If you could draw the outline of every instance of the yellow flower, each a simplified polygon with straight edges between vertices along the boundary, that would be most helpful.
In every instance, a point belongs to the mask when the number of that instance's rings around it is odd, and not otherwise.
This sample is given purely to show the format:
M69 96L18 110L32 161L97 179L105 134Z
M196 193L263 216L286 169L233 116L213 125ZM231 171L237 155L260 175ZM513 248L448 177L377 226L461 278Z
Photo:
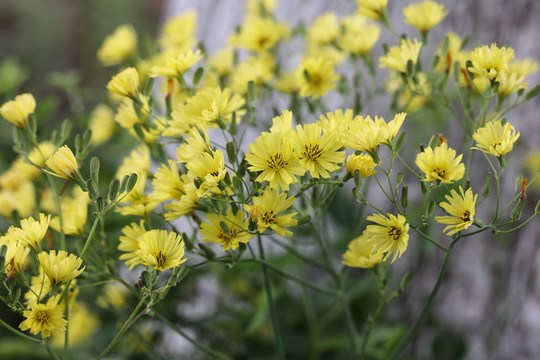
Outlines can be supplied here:
M346 141L349 136L349 130L350 126L353 121L353 113L352 109L348 109L344 112L340 108L333 113L331 112L327 112L326 116L322 115L321 114L320 119L324 132L330 132L335 133L340 144L344 146ZM359 117L354 120L355 122Z
M49 294L51 290L51 284L49 279L44 273L42 268L39 268L38 274L31 277L29 289L24 293L25 304L28 308L32 304L34 304L43 301Z
M208 59L205 65L205 70L207 69L215 73L220 76L228 76L232 71L234 67L234 63L235 53L233 47L227 47L221 50L220 50L208 57Z
M102 144L111 138L115 131L116 127L114 120L114 114L110 107L104 104L98 104L94 109L90 115L90 119L88 127L92 132L91 144L98 146Z
M222 246L223 251L230 250L228 249L234 250L239 247L239 243L246 243L250 241L253 236L244 230L248 228L248 221L244 219L245 213L239 210L235 216L233 213L232 208L229 208L227 212L226 216L215 214L208 214L207 216L208 222L202 222L200 233L204 242L214 242ZM226 224L226 232L221 225L222 222Z
M501 121L496 120L488 122L484 127L477 129L473 136L478 146L471 148L483 151L483 152L497 157L501 157L512 150L514 142L520 137L520 132L516 133L514 128L509 122L503 125Z
M289 189L289 185L298 182L297 176L303 176L306 170L301 167L298 163L298 159L294 154L291 146L289 142L284 140L279 133L271 133L263 132L254 142L248 146L249 153L245 157L250 166L248 169L253 172L262 171L255 180L260 183L268 181L271 188L277 189L279 187L286 191Z
M348 250L342 255L343 259L342 264L350 267L365 268L372 268L376 265L382 261L383 253L379 252L372 253L373 247L368 241L368 237L366 235L366 232L351 241L348 246Z
M121 231L123 235L119 237L119 241L118 250L125 253L125 254L120 255L119 259L125 262L127 266L131 269L135 266L141 262L141 260L137 253L139 249L139 240L146 231L144 224L144 220L140 220L139 224L133 222L128 225L124 226Z
M242 116L247 110L241 109L245 104L244 98L237 94L232 93L229 88L222 89L219 87L208 87L196 92L187 102L182 111L178 120L192 124L198 124L202 122L206 122L211 126L216 126L218 121L222 121L226 123L231 123L233 114L236 112L236 123L240 122Z
M125 69L116 75L112 77L112 78L107 85L107 89L117 94L122 96L131 98L135 98L138 92L139 86L139 76L137 71L135 67L130 67Z
M66 145L64 145L55 152L45 163L52 171L44 170L54 176L66 179L74 179L79 173L79 167L76 159L70 148Z
M3 104L0 108L0 115L13 124L18 127L23 128L27 126L28 115L35 113L36 102L32 94L26 93L16 96L14 100L11 100Z
M219 149L211 153L204 152L193 157L185 164L188 171L187 177L193 181L197 178L201 178L202 182L197 190L197 197L203 197L206 193L219 191L218 187L220 182L223 180L227 172L224 162L224 154Z
M298 222L293 217L298 213L296 212L282 215L278 215L293 205L296 198L292 197L288 198L286 193L281 193L276 189L266 188L261 196L253 197L253 205L246 205L245 207L249 214L249 218L250 222L256 222L258 232L261 233L269 227L281 236L292 236L293 233L284 227L296 226Z
M31 250L29 248L24 246L14 235L19 229L11 225L5 236L0 237L0 248L5 245L7 248L6 253L4 256L5 261L4 264L4 268L0 270L5 272L6 274L10 274L14 275L20 271L26 266L27 256Z
M111 66L119 64L127 60L135 53L137 44L137 33L131 25L122 25L115 29L113 33L106 37L98 51L97 56L103 66Z
M279 133L285 140L289 135L293 133L292 124L292 112L288 110L283 110L281 115L275 116L272 120L273 125L269 128L271 133Z
M40 249L40 245L42 240L46 233L51 219L50 215L46 215L40 212L39 217L39 221L35 221L33 217L29 217L21 220L20 225L20 229L17 229L13 236L25 246L30 248L36 251L36 250Z
M410 59L415 65L417 61L422 43L415 38L413 43L410 39L402 39L401 42L400 47L395 46L391 47L386 55L382 56L379 60L380 61L379 68L388 68L399 72L406 73L407 63Z
M79 187L73 189L73 196L67 197L64 195L61 199L61 203L63 222L63 232L68 235L78 235L83 233L86 224L88 212L88 206L91 201L87 193L82 191ZM60 232L60 224L58 216L56 216L51 219L50 227Z
M415 163L425 174L423 181L440 181L444 183L451 183L460 179L464 176L465 166L461 163L462 155L456 156L456 151L448 147L447 143L443 143L439 146L435 147L435 149L428 147L422 152L417 155Z
M103 308L107 309L112 308L116 310L121 310L125 308L127 304L128 290L119 282L108 282L102 289L102 293L98 296L96 300L96 304Z
M463 192L463 188L459 186L460 194L458 194L455 190L451 189L451 195L445 195L447 202L441 202L439 205L448 213L453 216L436 216L435 220L442 224L450 224L444 228L443 232L448 231L447 235L450 236L462 230L469 228L474 223L475 207L477 196L475 194L473 198L473 193L470 188Z
M178 52L182 52L194 47L196 43L195 32L197 25L197 13L193 10L188 10L188 11L173 17L167 20L163 27L162 33L159 39L159 44L169 50L172 49Z
M27 318L19 326L19 328L24 331L29 330L32 334L36 335L41 332L41 338L46 338L53 334L56 336L60 336L66 329L67 322L64 318L61 306L57 304L58 299L56 297L48 300L46 304L42 304L34 303L29 310L25 310L22 315Z
M152 198L157 201L161 202L173 199L180 200L181 196L185 194L184 183L188 181L186 175L181 175L186 181L182 181L176 162L172 159L168 159L166 164L162 164L156 171L152 183L154 190L152 194Z
M252 80L256 86L264 82L269 81L274 77L276 65L274 58L268 54L263 55L259 54L257 57L251 56L246 60L239 63L234 69L230 76L230 86L233 92L243 95L247 92L247 83Z
M199 198L197 195L197 190L194 183L190 183L185 185L185 195L182 196L179 201L173 201L169 204L165 205L164 208L169 211L164 214L165 220L169 221L174 220L194 210L197 206L199 202Z
M351 123L349 132L350 136L346 138L345 144L348 148L367 152L371 155L375 153L379 145L385 140L386 130L382 129L377 116L375 122L369 115L365 118L361 117L356 118L354 122Z
M532 74L538 71L539 66L538 62L534 60L529 58L523 59L517 59L513 61L508 64L508 73L515 73L517 77L524 77Z
M38 144L38 146L33 148L28 154L27 159L21 156L11 165L14 171L18 173L25 178L29 180L33 180L42 173L40 169L44 166L45 160L53 154L57 149L55 145L48 141L45 141Z
M427 33L432 28L442 21L446 16L448 12L444 7L444 5L430 0L419 3L408 4L403 10L405 18L404 22L413 26L423 33Z
M386 261L393 252L394 255L392 261L393 263L397 257L401 257L402 253L407 249L409 234L408 236L409 225L406 221L405 217L401 215L395 216L392 214L387 214L388 216L379 214L375 214L367 217L367 220L377 223L379 225L368 225L364 233L364 235L368 244L373 246L372 253L386 253L386 254L382 261Z
M340 47L351 54L362 55L369 53L378 40L380 35L381 30L379 26L368 22L362 15L356 14L344 18L341 23L344 30L343 34L339 38L339 43Z
M228 44L238 46L252 51L263 52L272 49L277 43L288 35L288 26L284 23L277 23L270 17L261 17L256 16L252 17L247 17L239 32L229 37Z
M485 45L484 46L475 48L471 55L472 66L467 69L480 77L488 78L490 80L496 79L501 72L507 71L509 62L514 59L514 50L511 48L502 47L500 48L494 43L489 47Z
M8 218L12 218L15 214L14 211L17 211L16 215L22 217L29 216L35 212L35 188L32 181L30 181L22 177L21 174L11 169L10 170L0 175L0 214Z
M375 121L379 126L382 135L381 143L388 144L393 141L398 132L402 125L406 116L406 113L397 113L394 117L390 122L386 123L383 118L376 116Z
M335 74L334 69L334 65L328 59L321 57L310 57L302 59L301 64L295 72L295 76L296 76L301 85L300 92L300 96L304 97L308 97L310 96L316 99L324 95L329 91L335 88L335 82L339 79L339 75Z
M64 284L81 274L85 267L78 269L82 264L82 259L73 254L69 254L65 251L61 250L57 253L54 249L48 252L42 252L38 254L38 257L41 267L49 279L52 284Z
M98 329L99 323L99 319L94 313L89 311L85 305L81 303L75 303L70 307L69 326L67 330L69 334L69 346L77 346L88 347L91 345L88 341ZM59 336L53 335L52 344L56 347L61 348L64 346L65 336Z
M201 126L191 128L189 135L185 140L185 142L178 147L177 152L177 158L179 163L185 162L189 161L192 157L201 153L211 151L210 139L209 137L208 130L205 123L202 123Z
M371 156L366 154L354 155L354 154L347 157L346 165L346 169L347 173L353 175L355 171L360 171L363 178L373 175L376 171L375 169L376 165Z
M377 20L381 20L386 11L387 1L389 0L356 0L358 6L358 10L359 14L372 19Z
M292 133L292 142L295 154L299 157L299 165L309 171L312 177L317 178L321 177L326 178L330 177L330 173L341 168L337 164L343 162L346 156L344 151L340 150L341 146L337 140L334 133L322 133L322 125L318 123L307 124L303 127L297 124L296 131Z
M277 0L250 0L246 2L246 12L247 16L254 16L263 17L273 13L277 5ZM264 8L264 11L261 9Z
M144 266L151 267L162 271L168 269L177 267L187 260L184 256L184 242L182 241L180 236L173 232L167 233L167 230L152 230L143 234L139 241L139 248L136 252Z
M194 52L192 49L178 55L175 55L171 57L165 57L165 59L161 61L158 61L158 65L151 67L150 72L152 77L164 76L162 77L175 78L181 76L203 58L202 52L199 48Z
M339 32L340 30L336 15L335 13L331 12L327 12L317 17L314 22L312 26L308 29L307 34L307 38L308 42L319 45L323 45L330 44L338 38Z
M497 93L499 97L503 98L509 95L522 89L526 89L528 86L527 82L524 82L524 77L520 76L516 73L512 73L509 71L507 72L501 72L497 78L497 80L499 83L499 87Z

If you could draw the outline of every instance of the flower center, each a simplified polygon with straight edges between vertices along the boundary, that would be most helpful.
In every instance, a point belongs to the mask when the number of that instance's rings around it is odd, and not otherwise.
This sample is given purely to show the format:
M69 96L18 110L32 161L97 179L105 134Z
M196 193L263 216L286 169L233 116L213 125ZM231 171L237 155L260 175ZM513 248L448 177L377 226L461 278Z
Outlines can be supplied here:
M229 233L226 232L221 229L220 230L219 238L223 240L225 242L223 243L229 244L233 241L230 241L235 238L237 234L237 230L234 228L229 228Z
M273 210L269 210L271 211L266 211L262 213L260 217L261 217L262 221L267 224L275 224L276 222L275 218L275 214Z
M442 168L437 167L433 170L437 175L437 176L441 178L441 179L444 178L446 171L446 169L442 169Z
M41 324L45 324L49 322L49 317L47 312L45 311L37 311L36 315L35 316L36 321L40 322Z
M319 144L306 144L304 147L304 152L303 150L302 154L304 157L313 161L317 160L321 156L323 151L319 146Z
M165 264L167 259L167 255L166 251L160 249L154 252L154 256L156 260L157 263L157 267L163 267Z
M310 81L311 85L315 86L315 87L319 86L322 82L322 78L320 74L318 73L309 73Z
M467 222L471 221L471 215L469 211L467 210L465 210L459 217L463 222Z
M284 161L282 153L278 153L274 155L269 157L266 162L267 162L267 166L271 169L275 171L279 171L287 165L287 162Z
M390 226L388 229L388 235L392 240L397 241L401 237L402 233L401 229L394 226Z

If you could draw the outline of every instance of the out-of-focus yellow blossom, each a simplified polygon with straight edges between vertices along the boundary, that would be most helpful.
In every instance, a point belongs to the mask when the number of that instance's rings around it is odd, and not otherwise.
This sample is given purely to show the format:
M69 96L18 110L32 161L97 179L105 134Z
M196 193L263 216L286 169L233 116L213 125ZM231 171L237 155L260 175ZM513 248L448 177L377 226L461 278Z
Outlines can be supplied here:
M540 167L540 149L538 148L530 151L525 155L524 160L524 166L526 171L530 177L534 177ZM529 187L540 193L540 181L534 181L536 182L529 183Z
M232 71L234 67L234 61L235 55L233 47L226 47L209 56L205 66L205 70L209 70L214 72L221 76L228 76Z
M305 97L312 97L316 99L324 95L329 91L335 88L335 82L339 80L339 75L335 74L334 65L327 59L320 57L314 58L306 58L302 59L301 64L295 72L295 75L300 82L301 83L300 96Z
M408 244L409 234L408 236L409 225L406 221L405 217L401 215L396 216L392 214L383 215L381 214L375 214L367 217L368 221L374 222L378 225L368 225L363 234L368 244L373 246L372 253L386 253L382 261L386 261L390 257L393 252L394 255L392 261L393 263L397 257L400 257L406 249Z
M376 173L375 167L377 166L370 155L364 154L357 155L351 154L353 155L348 156L346 162L346 169L347 173L353 175L355 171L360 171L363 178L370 176Z
M381 20L386 11L387 1L389 0L356 0L358 6L358 10L359 14L372 19L377 20Z
M57 252L54 250L47 252L42 252L38 254L38 257L41 267L53 285L66 283L81 274L85 267L81 268L82 263L82 259L73 254L69 254L65 251L61 250Z
M101 294L97 297L96 302L99 306L106 309L111 307L116 310L121 310L125 308L127 304L127 298L128 292L125 287L121 283L117 282L108 282L102 289Z
M174 50L178 52L182 52L194 47L196 43L195 32L197 25L197 12L191 9L181 14L173 17L168 20L163 27L162 33L158 41L162 47L168 50Z
M338 170L341 167L337 165L343 162L346 156L345 151L341 150L341 146L337 140L337 136L333 132L323 133L322 126L320 123L313 123L302 126L298 124L294 133L293 131L291 140L294 150L299 159L299 165L308 171L313 178L329 178L331 172Z
M187 260L184 256L184 243L180 236L173 232L168 233L166 230L152 230L143 234L139 241L139 250L136 251L139 257L141 262L144 266L151 267L161 271L168 269L177 267Z
M468 228L474 223L475 206L477 195L473 195L472 189L467 189L464 193L462 186L459 187L460 193L459 195L455 190L451 189L451 195L445 195L447 202L442 202L439 204L446 212L453 216L436 216L435 220L442 224L449 224L444 228L443 232L448 231L446 235L450 236L458 232Z
M335 66L336 66L342 62L346 59L348 54L340 48L333 44L323 45L307 42L307 48L304 54L304 58L323 58L327 60Z
M260 55L256 57L251 56L246 60L239 63L234 69L230 76L231 80L230 87L233 92L238 94L243 95L247 92L247 85L249 81L253 81L255 85L270 81L274 76L276 65L274 58L270 55Z
M268 181L271 188L275 189L279 187L287 192L289 185L298 182L297 176L301 176L307 171L298 164L298 159L294 153L289 141L283 141L281 134L263 132L254 142L248 146L249 153L245 157L250 166L248 169L253 172L261 171L256 181L260 183Z
M477 76L487 78L490 80L497 79L500 73L508 70L508 63L514 59L514 50L509 47L499 47L493 42L490 47L486 45L474 49L470 56L473 65L467 69Z
M410 60L412 60L413 64L416 64L419 54L422 43L415 38L413 43L409 38L401 40L400 47L395 46L391 47L386 55L382 56L379 60L380 61L379 68L388 68L399 72L406 73L407 63Z
M518 59L511 61L508 65L508 72L514 74L518 77L524 77L533 74L538 71L539 66L538 62L532 59L528 58Z
M123 215L132 215L144 217L151 213L159 204L159 201L156 201L153 197L134 189L129 194L122 202L127 205L121 207L117 207L115 211Z
M365 232L364 233L351 241L348 246L347 251L342 255L343 259L342 264L350 267L365 268L372 268L378 264L382 261L383 253L379 252L372 253L373 245L368 242L368 238Z
M79 173L79 167L76 159L70 148L66 144L57 150L52 156L47 159L45 163L52 171L43 170L54 176L66 179L74 179Z
M437 50L437 54L439 58L436 68L439 71L444 72L448 72L453 71L453 63L458 62L461 66L465 66L465 62L469 59L469 54L461 49L462 41L459 35L453 32L449 32L444 35L448 40L448 47L446 53L442 53L442 46L443 42L441 42Z
M11 169L0 175L0 214L5 217L10 218L15 215L14 212L16 212L17 216L24 217L30 216L35 211L35 188L32 181L25 179L22 174Z
M122 25L115 29L113 33L106 37L98 51L97 55L98 59L103 66L111 66L119 64L131 58L135 54L137 45L137 34L134 28L130 25Z
M177 152L177 161L180 163L189 161L192 157L201 153L211 151L210 139L207 128L205 122L199 127L194 127L190 130L189 135L185 140L185 142L178 147Z
M91 145L98 146L104 143L111 138L114 133L116 129L114 118L114 114L110 107L104 104L98 104L94 109L90 115L90 119L88 127L92 132Z
M320 119L324 132L331 132L335 133L340 144L344 146L347 138L349 137L349 128L353 120L353 113L352 109L348 109L344 112L340 108L334 112L327 112L326 116L322 115L321 114Z
M64 318L61 305L57 304L58 299L55 297L48 300L46 304L41 304L35 303L31 305L29 310L24 310L23 315L26 319L18 327L23 331L29 330L32 334L36 335L41 332L41 338L46 338L53 334L56 336L61 336L66 329L67 322Z
M229 45L241 47L251 51L264 52L274 48L279 41L287 37L289 31L288 26L284 23L278 23L269 17L247 17L239 32L230 36L228 40Z
M15 231L20 230L12 226L8 230L5 236L0 237L0 248L5 245L7 248L6 254L4 256L5 261L4 264L4 268L0 270L11 276L17 273L25 267L27 259L30 249L24 246L18 239L14 237Z
M497 78L499 85L497 92L498 96L502 98L506 97L509 95L522 89L527 89L528 85L524 80L523 76L519 76L517 73L505 72L501 72Z
M204 196L207 192L215 192L220 183L224 178L227 172L224 161L224 155L219 149L210 153L206 152L194 156L185 164L188 171L187 175L189 179L193 181L197 178L201 178L202 182L197 190L197 196L200 197Z
M512 150L514 142L519 138L520 134L519 132L515 133L515 129L509 122L503 125L501 121L497 120L488 122L485 126L480 128L473 134L473 138L476 142L476 146L471 148L483 151L483 152L497 157L501 157Z
M307 34L307 41L319 45L325 45L330 44L335 41L338 37L340 30L338 21L335 12L326 12L316 18L312 26L308 29Z
M461 162L462 154L456 157L456 151L448 147L447 143L445 142L433 149L430 147L426 147L423 152L417 154L415 163L425 175L424 181L440 181L448 184L459 180L464 176L465 170L465 166Z
M249 215L249 221L252 223L257 223L257 229L260 234L269 227L281 236L292 236L292 232L284 227L296 226L298 224L297 220L293 218L297 212L280 215L279 214L285 211L292 206L296 198L294 197L287 197L287 192L279 193L279 189L266 188L261 196L257 196L253 197L253 205L246 205L245 208Z
M87 193L82 191L79 187L74 188L73 195L70 197L64 195L61 199L62 216L63 228L63 232L68 235L78 235L83 233L86 224L88 213L88 206L91 201ZM52 218L50 225L55 231L61 232L58 215Z
M136 68L130 67L123 70L119 73L113 76L106 86L108 90L122 96L127 97L134 99L137 95L139 91L139 86L140 82L138 73Z
M147 231L144 225L144 220L140 220L139 224L133 222L128 225L124 226L121 231L123 235L119 237L119 241L118 250L125 254L120 255L119 259L125 262L127 266L131 269L140 263L140 259L136 252L139 250L139 240L143 234Z
M69 346L80 346L87 347L89 346L88 339L91 338L98 329L99 324L99 320L97 316L88 310L87 306L82 303L75 302L70 308L69 325L67 329L69 336ZM59 336L53 335L52 342L53 346L60 348L64 346L65 336Z
M175 78L181 76L203 58L203 55L200 49L195 50L191 49L183 53L170 56L165 55L163 59L157 61L157 65L152 66L150 69L150 75L153 77L164 76L162 77Z
M249 0L246 4L246 12L248 17L251 16L265 17L273 13L277 5L277 0Z
M39 268L38 274L34 276L30 279L30 285L28 291L26 291L24 295L25 303L27 307L34 303L42 302L48 295L51 289L51 283L48 277L44 273L42 268Z
M136 137L137 135L134 129L134 124L141 124L144 122L148 121L149 115L151 111L149 104L149 99L145 96L141 95L139 97L140 103L139 107L132 101L129 99L125 99L120 105L117 110L116 114L114 116L114 120L122 127L128 130L130 134ZM143 132L145 135L145 141L147 136L150 132L143 128ZM137 106L138 111L135 110Z
M198 124L205 121L210 126L217 126L217 120L222 121L226 123L230 123L234 112L236 112L237 122L241 121L241 116L247 111L241 108L245 105L245 101L243 97L237 94L232 93L229 88L222 89L218 87L208 87L198 91L189 99L182 111L177 113L177 117L182 117L176 121L186 122L190 124Z
M22 157L18 158L12 165L12 169L28 180L33 180L41 174L41 169L45 163L45 159L49 158L56 151L56 146L49 141L45 141L38 144L39 149L36 147L31 150L28 154L28 161Z
M273 85L276 89L284 93L289 94L296 94L300 92L301 86L300 82L299 82L297 77L294 72L284 72L286 73L281 73L275 81Z
M405 17L404 22L410 24L423 33L427 33L432 28L441 22L446 16L448 12L443 6L445 5L429 0L418 3L413 3L408 5L402 10Z
M134 188L135 191L139 192L143 192L146 184L147 175L150 170L151 161L150 150L146 144L142 144L131 150L128 156L124 158L116 173L116 178L121 179L125 176L134 173L138 175L138 180Z
M0 108L0 115L13 124L18 127L23 128L27 127L28 116L34 113L36 105L36 102L32 94L27 93L16 96L14 100L11 100L3 104Z
M174 200L169 204L165 205L164 208L169 211L164 214L165 220L169 221L174 220L194 210L197 206L199 202L199 198L197 195L197 190L194 183L192 182L185 185L185 196L184 194L178 202Z
M346 17L341 21L341 25L344 30L343 34L339 38L339 46L346 51L352 54L359 55L364 55L369 53L378 40L380 35L381 30L378 25L368 22L366 18L359 14L355 14Z
M226 216L214 214L208 214L207 216L208 222L202 222L200 233L204 242L214 242L222 246L223 251L234 250L239 247L239 243L248 243L254 236L245 231L248 227L248 221L244 219L245 214L243 211L239 211L234 215L231 207L227 212ZM227 226L227 231L224 230L221 224L223 221Z
M405 87L403 86L403 82L398 72L392 71L386 86L387 91L392 94L395 94L398 106L402 109L409 113L417 111L423 108L428 101L427 95L431 95L431 90L427 75L423 72L416 73L418 80L417 85L411 82Z
M39 216L39 220L35 221L33 217L29 217L21 220L19 229L16 229L13 235L16 240L20 242L25 246L37 252L40 249L42 240L46 233L51 219L50 215L46 215L40 212Z

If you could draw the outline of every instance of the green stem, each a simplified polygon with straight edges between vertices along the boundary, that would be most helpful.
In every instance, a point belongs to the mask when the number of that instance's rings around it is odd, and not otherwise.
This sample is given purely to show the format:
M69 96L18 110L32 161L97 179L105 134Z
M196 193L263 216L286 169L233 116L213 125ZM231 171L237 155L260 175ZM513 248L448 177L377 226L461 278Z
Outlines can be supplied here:
M446 252L435 284L419 316L413 325L402 338L388 359L391 360L395 360L399 359L401 354L406 347L412 339L417 333L420 327L426 318L429 313L431 309L432 304L437 294L439 289L442 282L442 279L445 273L448 261L452 248L456 242L460 239L461 235L459 234L455 240L451 244Z
M43 341L29 336L17 330L6 323L1 319L0 320L0 325L1 325L6 329L12 333L20 337L38 344L43 344Z
M449 249L441 245L436 241L424 233L419 230L415 227L411 226L411 228L421 235L421 236L440 249L447 252L448 250Z
M276 348L276 355L277 359L285 359L285 354L280 333L276 310L274 302L272 297L271 286L267 270L267 265L261 263L262 270L265 290L269 306L270 315ZM260 234L257 235L261 261L265 260L264 250Z
M515 227L509 230L499 231L497 232L500 233L508 233L514 231L518 229L526 224L536 216L538 214L533 214L533 215L526 220L526 221Z
M358 348L356 338L357 340L357 332L347 299L344 295L345 293L345 289L343 280L340 276L337 281L338 285L340 289L339 300L345 316L347 325L347 332L349 339L349 341L354 358L356 358L358 354Z
M145 302L147 297L143 297L138 304L130 316L123 325L122 327L115 337L107 347L99 356L97 360L101 359L108 353L109 353L119 340L128 328L132 325L132 321L135 317L142 306Z
M197 348L207 354L219 359L228 360L232 360L231 358L214 350L213 350L194 339L189 336L181 329L174 324L164 316L158 312L152 309L152 315L153 315L162 321L166 324L172 329Z
M98 224L100 220L100 216L98 215L95 219L92 227L84 246L80 256L82 259L88 249L94 234Z
M45 339L43 342L45 346L47 351L49 354L51 359L60 360L56 353L54 351L51 347L48 341L48 340Z

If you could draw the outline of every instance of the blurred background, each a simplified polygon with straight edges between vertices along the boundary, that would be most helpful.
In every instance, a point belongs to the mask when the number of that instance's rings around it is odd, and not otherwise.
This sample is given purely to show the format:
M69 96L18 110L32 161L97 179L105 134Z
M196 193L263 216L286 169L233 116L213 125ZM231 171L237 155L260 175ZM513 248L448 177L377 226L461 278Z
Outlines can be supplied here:
M139 35L139 47L142 52L158 34L161 24L170 17L191 8L197 9L199 16L197 35L210 53L226 45L225 35L233 31L242 21L245 1L241 0L151 0L79 0L0 0L0 104L21 92L32 92L37 99L40 125L44 129L56 127L66 117L77 120L80 128L84 127L88 112L105 97L104 86L117 69L101 67L96 58L96 52L105 37L121 24L132 23ZM522 232L515 232L509 237L487 235L468 239L455 248L432 314L411 346L412 359L538 359L540 350L540 221L534 221ZM450 30L471 38L470 46L496 43L513 47L517 58L529 57L540 61L540 2L535 0L442 0L449 12L447 18L433 30L430 39L442 39L444 33ZM421 308L433 284L441 262L441 253L420 250L412 239L410 252L390 268L396 276L412 269L415 277L404 298L388 307L388 320L412 322ZM513 190L517 172L530 176L525 168L526 155L540 148L540 102L536 98L507 117L521 134L518 149L524 156L512 158L501 188ZM335 11L339 16L351 13L357 7L353 0L282 0L276 10L277 19L294 23L301 20L309 24L317 16L326 11ZM0 170L4 170L13 159L10 123L0 122ZM388 11L398 33L416 34L410 26L402 23L401 8L413 1L403 0L389 0ZM196 293L218 296L216 279L209 275L204 278L192 278L200 283L191 285ZM203 308L187 301L185 305L191 317L217 310L218 305L206 303ZM373 113L388 115L388 105L379 100ZM539 193L537 187L529 193L528 212L535 204ZM425 112L410 121L429 122L433 113ZM448 128L445 134L448 138L459 137L461 129ZM161 337L162 343L174 349L172 334ZM381 40L393 45L393 38L384 30ZM530 89L540 82L540 75L529 78ZM383 53L379 45L374 51L375 59ZM229 284L244 289L245 284ZM356 311L366 311L359 306Z

